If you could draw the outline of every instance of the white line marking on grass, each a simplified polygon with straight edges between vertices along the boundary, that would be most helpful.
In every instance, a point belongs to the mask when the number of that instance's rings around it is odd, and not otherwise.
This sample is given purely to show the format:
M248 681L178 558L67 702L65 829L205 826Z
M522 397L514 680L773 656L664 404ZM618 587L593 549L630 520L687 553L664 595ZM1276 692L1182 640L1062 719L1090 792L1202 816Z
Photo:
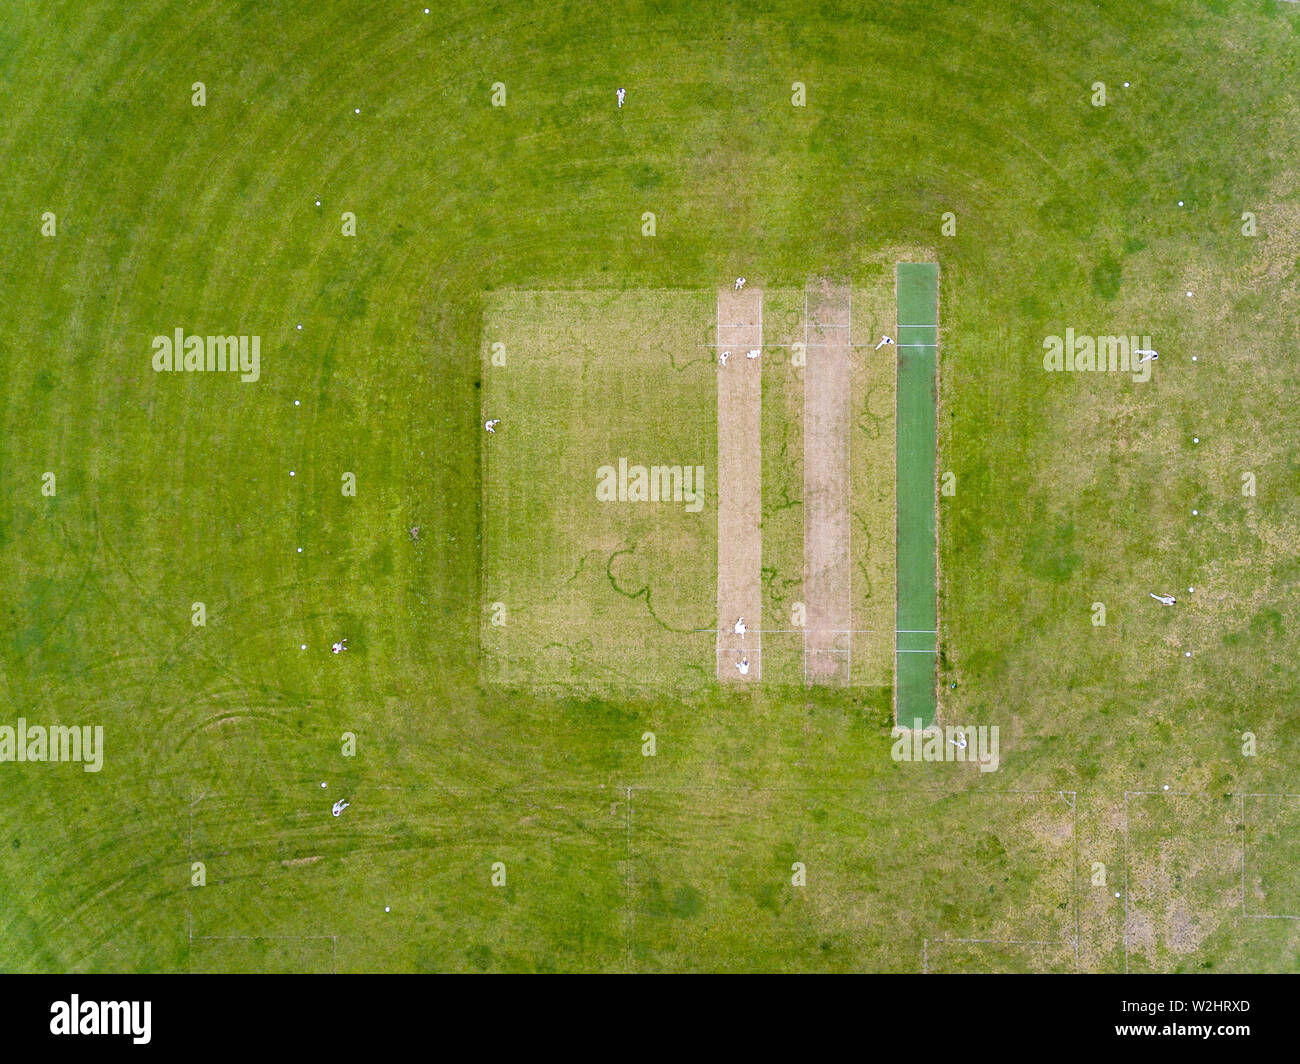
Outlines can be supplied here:
M1129 973L1130 936L1129 931L1129 823L1130 819L1128 803L1130 797L1158 795L1170 797L1192 797L1199 796L1191 792L1173 792L1165 790L1149 791L1126 791L1124 793L1124 928L1125 974Z
M338 935L320 934L318 935L209 935L195 936L199 940L240 940L255 941L274 940L278 941L323 940L336 939Z
M1281 793L1242 793L1241 798L1241 817L1242 857L1241 861L1242 891L1242 918L1262 919L1300 920L1300 915L1282 914L1251 914L1246 911L1246 886L1245 867L1246 863L1245 798L1250 797L1262 798L1275 797L1296 798L1300 795Z

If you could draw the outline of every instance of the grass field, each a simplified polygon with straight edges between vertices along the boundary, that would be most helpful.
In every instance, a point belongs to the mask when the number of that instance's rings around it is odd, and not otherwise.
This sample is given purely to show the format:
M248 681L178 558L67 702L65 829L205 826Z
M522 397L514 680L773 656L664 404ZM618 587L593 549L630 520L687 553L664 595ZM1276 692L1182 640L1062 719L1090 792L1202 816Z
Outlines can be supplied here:
M714 307L707 293L518 294L496 299L485 317L483 419L503 421L483 437L483 646L485 677L496 683L696 686L714 678L714 588L717 542L715 359L705 342Z
M1300 971L1295 794L1300 792L1300 560L1297 317L1300 116L1290 102L1300 10L1270 0L1065 3L569 4L542 15L521 6L338 3L12 2L0 14L0 211L8 238L0 278L0 617L0 724L102 726L104 765L0 762L0 971ZM856 343L889 329L895 263L938 262L942 329L936 473L953 477L938 509L938 722L1001 729L1000 767L893 760L891 649L857 652L850 682L805 682L806 645L788 618L806 592L807 378L790 360L810 290L853 293ZM743 274L764 296L760 429L762 682L720 684L687 629L716 627L717 525L685 513L598 510L595 467L622 456L704 465L710 487L717 444L714 337L718 292ZM853 371L848 399L852 611L894 603L893 544L869 533L894 504L893 378ZM1160 355L1150 374L1047 371L1043 344L1066 333L1148 335ZM154 337L258 336L260 375L154 371ZM619 659L624 632L637 633L637 668Z

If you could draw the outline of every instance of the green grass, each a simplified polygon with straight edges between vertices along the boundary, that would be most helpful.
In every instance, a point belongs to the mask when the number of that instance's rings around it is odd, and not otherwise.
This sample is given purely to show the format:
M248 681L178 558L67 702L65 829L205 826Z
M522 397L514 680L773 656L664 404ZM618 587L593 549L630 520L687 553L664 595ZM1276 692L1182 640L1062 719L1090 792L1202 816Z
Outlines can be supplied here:
M716 373L712 349L702 346L717 312L712 293L658 292L498 293L485 314L482 419L501 419L493 434L483 432L483 646L485 680L495 683L690 687L713 682L715 674L717 515Z
M1153 937L1128 955L1153 968L1294 970L1300 922L1243 918L1230 872L1207 864L1204 883L1174 882L1198 848L1228 848L1234 792L1295 793L1300 750L1296 520L1300 451L1289 421L1296 402L1297 116L1283 87L1294 83L1297 11L1266 3L981 3L568 5L542 19L521 8L218 3L14 3L0 13L0 210L8 237L0 279L0 571L0 719L103 725L105 768L0 763L0 968L16 971L687 969L691 968L921 970L928 940L1020 936L1023 905L1056 934L1061 864L1016 846L980 844L993 790L1075 794L1079 968L1124 968L1125 791L1190 791L1166 818L1145 797L1131 855ZM891 762L889 693L772 687L614 696L481 684L481 344L492 292L553 289L709 290L742 273L761 286L798 289L814 277L866 282L881 247L933 248L944 281L938 453L958 492L939 501L941 719L1002 728L1001 769ZM1042 372L1042 338L1065 331L1150 334L1162 355L1150 380ZM262 336L261 381L151 372L149 340L174 329ZM1059 953L945 945L935 967L1057 968ZM784 894L806 838L844 875L815 906ZM1285 898L1290 832L1254 847L1266 900ZM808 107L789 106L794 80L807 84ZM1168 611L1146 597L1165 588L1180 596ZM1088 103L1095 80L1108 84L1107 107ZM508 85L507 107L488 105L495 81ZM204 861L208 886L190 887L192 862ZM328 802L346 794L354 806L334 821ZM1242 211L1257 213L1258 236L1242 236ZM342 212L357 214L357 237L340 235ZM657 236L641 236L642 212L657 213Z

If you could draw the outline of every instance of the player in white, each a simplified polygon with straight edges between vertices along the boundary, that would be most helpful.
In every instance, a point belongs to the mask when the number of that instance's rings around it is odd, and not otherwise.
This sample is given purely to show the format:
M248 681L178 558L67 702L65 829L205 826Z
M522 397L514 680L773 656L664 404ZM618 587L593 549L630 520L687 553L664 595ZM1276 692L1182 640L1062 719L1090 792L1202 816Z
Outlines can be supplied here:
M343 799L341 799L332 805L332 815L335 817L339 817L344 809L349 807L350 803Z
M968 744L964 732L958 732L957 737L949 739L949 743L955 746L960 750L964 750Z
M1163 605L1167 606L1171 606L1175 604L1176 600L1173 596L1150 593L1150 596L1158 601Z
M747 359L756 359L760 357L761 353L761 349L753 349L746 352Z
M1138 355L1137 364L1158 359L1158 352L1151 349L1135 349L1134 354Z
M485 422L485 428L488 433L495 433L496 426L500 423L500 419L492 419Z
M725 367L729 358L731 353L730 350L723 350L719 356L719 362L721 366Z
M624 103L626 94L626 90L620 87L616 91L617 103L619 108L621 109Z
M345 638L337 642L333 643L331 648L333 653L337 654L347 650L347 639Z
M746 282L746 278L742 277L738 277L735 282L734 289L738 291L742 289Z
M747 630L743 617L740 617L735 624L733 630L734 634L743 636L746 634Z
M881 347L894 344L895 342L890 336L882 336L880 342L874 347L878 351Z
M740 661L736 662L736 665L741 675L747 675L750 667L747 657L742 657Z

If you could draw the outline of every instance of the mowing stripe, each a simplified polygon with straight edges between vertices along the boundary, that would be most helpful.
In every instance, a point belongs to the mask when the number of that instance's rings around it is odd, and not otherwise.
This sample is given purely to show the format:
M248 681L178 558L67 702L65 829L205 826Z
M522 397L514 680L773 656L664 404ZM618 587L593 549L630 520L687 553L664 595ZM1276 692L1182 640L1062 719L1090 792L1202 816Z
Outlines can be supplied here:
M917 337L927 342L899 344L897 404L897 578L895 683L895 720L933 724L937 706L936 696L937 562L936 553L937 343L938 323L938 264L900 263L897 268L897 309L899 332L907 328L910 337L928 331L930 335Z
M717 587L718 619L715 660L716 677L723 682L758 682L762 672L761 640L762 610L761 557L761 358L747 359L746 352L762 347L762 291L753 287L738 292L726 287L718 292L717 344L720 351L730 351L727 366L717 365L718 492ZM735 622L743 616L748 630L744 635L734 633ZM748 675L741 675L736 664L744 658L749 662Z

